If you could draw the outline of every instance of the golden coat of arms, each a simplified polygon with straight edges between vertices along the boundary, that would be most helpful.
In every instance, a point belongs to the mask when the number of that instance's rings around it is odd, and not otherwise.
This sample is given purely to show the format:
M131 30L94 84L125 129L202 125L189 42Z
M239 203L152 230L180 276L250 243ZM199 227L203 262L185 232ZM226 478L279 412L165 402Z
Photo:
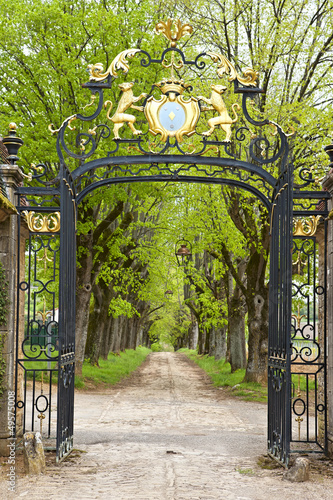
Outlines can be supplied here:
M218 140L222 143L230 143L232 134L232 127L238 120L239 103L234 102L231 106L232 115L230 116L222 96L227 90L227 86L214 84L210 85L211 97L201 96L195 96L184 97L184 92L192 89L177 73L184 67L185 61L183 55L177 62L175 58L180 51L176 47L179 39L192 33L192 26L177 21L173 30L173 23L170 19L165 23L160 21L156 26L156 32L165 36L171 43L171 48L165 50L161 61L162 67L170 69L170 76L153 85L161 91L160 99L144 92L137 96L134 95L134 82L125 82L120 84L119 88L122 92L117 107L111 116L113 105L112 101L107 101L103 104L108 107L107 118L114 123L113 134L115 140L121 140L119 132L126 123L134 136L147 135L141 129L143 122L140 116L129 113L130 108L143 113L148 123L149 133L159 137L160 142L167 142L169 138L175 138L176 143L182 143L185 137L190 137L196 133L206 139L215 132L218 136L222 130L225 134L224 138ZM202 55L208 56L217 66L217 74L219 79L227 77L229 82L235 81L246 87L255 85L258 74L248 67L245 71L245 76L239 75L231 62L224 55L208 52ZM107 71L103 73L103 65L99 63L89 66L90 78L91 82L101 82L111 77L118 78L118 71L122 70L126 75L129 69L129 60L139 53L141 49L127 49L116 56ZM207 120L208 129L202 131L202 127L196 128L201 114L208 111L213 113ZM135 127L137 119L140 124L140 129ZM141 105L135 104L142 99Z
M148 98L144 111L149 124L149 131L154 135L160 134L162 143L166 141L168 137L175 137L178 142L181 143L184 135L189 137L195 133L195 127L200 115L200 110L198 100L194 96L187 100L181 95L187 86L183 80L176 80L172 78L168 80L164 80L156 85L160 88L163 94L159 100L156 99L152 96Z

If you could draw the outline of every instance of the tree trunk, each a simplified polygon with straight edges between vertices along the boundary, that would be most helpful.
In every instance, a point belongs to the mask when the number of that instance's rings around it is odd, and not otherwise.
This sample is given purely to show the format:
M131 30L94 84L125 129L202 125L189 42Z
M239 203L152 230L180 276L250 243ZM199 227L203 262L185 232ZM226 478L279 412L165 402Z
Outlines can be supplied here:
M100 264L94 268L94 247L98 244L105 249L108 248L106 242L114 236L113 223L122 212L124 203L120 201L113 207L104 220L98 222L99 206L93 207L84 202L78 215L79 219L78 222L93 221L96 226L94 230L77 236L78 260L76 284L76 318L75 337L76 359L76 374L81 375L84 358L88 332L91 292L93 286L98 275ZM126 226L125 216L123 220L123 225Z
M246 368L246 361L245 334L245 315L244 300L241 296L239 287L236 285L232 296L229 301L229 360L231 367L231 373L237 370Z
M211 349L212 341L214 341L214 336L213 327L211 326L207 327L205 327L205 337L204 350L204 354L210 354Z
M255 295L252 301L248 305L248 327L249 331L248 350L248 361L245 379L246 382L254 382L263 383L267 382L267 364L268 342L268 291L266 287L262 292L262 294Z
M89 357L92 364L98 364L98 360L100 356L103 337L109 326L109 321L108 323L109 315L108 310L110 301L112 297L112 289L101 281L98 285L94 285L93 290L95 300L94 309L90 315L88 329L88 334L85 352L86 356Z
M214 356L215 352L216 340L216 330L215 326L211 326L210 331L210 338L209 349L209 353L208 351L209 356Z
M77 266L76 287L76 304L75 319L76 323L75 328L75 344L76 356L75 371L76 375L82 375L82 367L84 359L86 341L87 337L88 329L89 316L92 285L91 285L92 255L92 238L88 235L86 236L78 237L80 246L83 244L82 239L84 239L84 243L88 251L80 258L80 266Z
M205 354L205 342L206 334L204 326L201 322L202 321L198 321L198 354L201 355Z
M226 357L226 349L227 351L226 342L226 334L227 328L228 327L225 326L221 327L215 327L215 345L214 354L213 354L216 360L218 360Z

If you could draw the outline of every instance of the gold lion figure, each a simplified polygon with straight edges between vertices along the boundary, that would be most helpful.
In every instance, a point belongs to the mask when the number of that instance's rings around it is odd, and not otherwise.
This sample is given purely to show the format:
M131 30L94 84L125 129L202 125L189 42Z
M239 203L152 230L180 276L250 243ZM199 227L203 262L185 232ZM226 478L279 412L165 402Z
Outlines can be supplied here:
M132 88L134 84L133 82L126 82L118 85L123 92L114 115L110 118L110 114L113 106L111 101L105 101L104 107L110 104L107 114L107 118L114 123L114 128L113 130L115 139L120 139L119 132L120 128L127 122L134 135L138 135L142 134L142 130L137 130L134 126L136 119L135 115L127 114L124 112L129 108L135 109L139 111L143 111L143 107L134 105L134 103L147 96L146 92L139 95L141 96L135 97L133 94Z
M233 120L229 115L227 109L223 100L221 96L227 89L227 87L220 85L211 85L212 92L210 99L199 95L198 99L202 100L211 106L207 107L202 107L201 111L216 110L219 114L219 116L209 119L208 122L209 129L201 134L204 136L210 136L214 132L215 128L219 125L226 134L226 139L225 137L224 142L230 142L232 132L230 126L238 120L238 116L235 109L240 110L240 106L236 103L232 104L232 109L235 116Z

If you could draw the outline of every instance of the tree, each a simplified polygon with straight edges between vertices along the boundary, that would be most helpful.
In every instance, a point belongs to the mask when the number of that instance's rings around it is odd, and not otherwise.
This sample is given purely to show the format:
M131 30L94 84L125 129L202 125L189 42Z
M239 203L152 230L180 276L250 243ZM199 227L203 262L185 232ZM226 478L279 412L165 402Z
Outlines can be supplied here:
M55 136L51 141L47 127L50 122L56 130L64 119L87 105L87 90L79 91L79 84L87 79L85 71L88 64L102 61L106 67L116 54L129 47L146 47L151 40L151 27L167 12L184 14L194 25L194 35L187 44L190 54L195 53L197 47L217 50L236 62L237 69L250 65L261 73L260 83L266 93L253 104L253 113L268 115L289 130L296 127L291 158L297 168L296 187L310 174L314 159L320 163L322 145L330 125L331 113L327 106L330 102L330 78L332 71L332 0L315 0L309 9L306 0L247 0L200 2L194 7L186 0L163 8L156 2L153 6L147 1L119 1L115 3L61 0L20 2L12 5L0 0L1 11L0 52L4 65L1 81L3 105L0 115L0 125L5 130L9 121L17 121L27 146L22 149L23 161L28 165L38 158L45 161L50 177L56 176L58 158L55 153ZM244 240L245 256L239 255L228 240L209 241L196 252L207 264L202 275L194 265L196 294L190 304L200 309L198 316L203 324L214 326L218 316L210 305L222 302L222 288L229 299L229 313L233 311L231 292L236 301L242 300L240 290L249 309L249 359L247 378L256 380L265 377L265 347L267 340L267 290L265 279L269 246L265 211L251 201L230 190L225 193L226 210L236 229L228 232ZM128 262L119 254L126 251L126 238L130 238L132 223L128 224L126 236L115 231L125 219L128 193L118 186L85 199L80 206L78 226L78 339L79 367L82 360L93 286L96 300L103 287L111 283L113 278L100 281L100 271L110 275ZM140 297L125 288L117 297L106 298L124 305L123 311L135 302L140 310ZM207 66L205 72L198 71L194 84L202 94L216 77ZM156 82L159 76L146 69L132 67L130 78L144 77L147 85ZM162 38L154 38L154 50L159 53L164 44ZM136 197L145 199L145 188L137 187ZM149 280L150 269L144 261L145 281ZM114 100L119 89L115 85L109 96ZM134 271L137 263L129 256L131 263L128 269ZM215 287L215 281L220 283L217 296L210 288ZM107 145L101 143L100 154L107 152ZM262 154L273 154L273 144ZM69 161L70 168L76 168L78 161ZM265 133L268 139L274 131L271 127ZM178 74L186 79L187 67ZM188 225L188 235L195 234ZM277 175L277 166L271 173ZM104 316L111 310L105 308Z
M46 3L41 0L33 0L29 2L18 2L11 8L1 0L1 19L0 52L5 68L1 76L2 94L3 103L0 115L0 126L6 130L9 121L16 121L20 127L20 133L25 141L25 147L21 149L23 162L27 165L41 161L45 162L50 178L55 177L58 169L58 161L55 144L56 138L51 136L48 125L52 123L52 129L58 129L65 117L73 115L87 104L87 91L79 91L81 83L87 80L86 69L89 64L101 60L108 64L120 51L130 47L140 47L151 38L150 28L158 20L159 4L150 16L149 1L121 1L110 5L106 2L55 0ZM78 233L77 314L76 342L77 350L77 370L79 374L82 365L88 325L88 316L92 286L98 277L92 255L94 247L99 244L107 244L108 238L112 238L112 225L122 213L123 204L127 196L121 187L108 190L107 196L95 195L94 199L84 200L79 209ZM78 166L77 162L70 162L71 169ZM5 34L11 31L11 39Z
M313 170L317 170L319 178L322 171L320 164L325 162L322 149L329 131L332 113L328 106L332 101L330 90L333 60L332 53L332 17L333 3L329 0L317 0L310 5L305 1L236 0L231 3L226 0L200 3L194 7L186 0L177 4L179 13L191 18L197 38L202 45L225 55L236 62L237 69L248 65L260 72L259 83L265 92L254 106L261 117L266 116L282 125L288 133L296 132L291 139L292 149L290 160L296 168L295 187L302 185ZM239 195L229 190L228 199L228 211L237 228L245 237L251 255L246 267L246 283L239 280L237 271L231 259L227 259L228 249L224 248L224 258L245 298L249 314L248 320L249 334L249 359L246 376L247 380L266 379L266 359L268 328L268 294L265 279L269 249L269 233L264 212L258 210L254 217L251 206L252 200L240 203ZM277 166L270 172L277 176Z

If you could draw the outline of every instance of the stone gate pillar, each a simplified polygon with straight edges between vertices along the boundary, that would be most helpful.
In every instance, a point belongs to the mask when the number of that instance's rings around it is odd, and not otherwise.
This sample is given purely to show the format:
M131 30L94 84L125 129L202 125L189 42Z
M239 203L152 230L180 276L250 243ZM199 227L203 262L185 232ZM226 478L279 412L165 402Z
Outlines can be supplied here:
M326 313L327 323L327 381L328 415L328 451L330 456L333 456L333 222L332 218L333 212L333 203L331 198L328 202L328 208L330 212L329 216L328 225L327 259L327 309ZM329 155L331 162L330 166L331 168L330 172L326 176L323 181L323 188L328 191L333 198L333 145L324 148Z
M1 388L0 401L0 456L8 456L8 439L10 436L10 432L8 428L8 410L12 408L13 397L9 398L13 393L14 389L15 355L15 343L16 321L15 313L16 299L16 289L17 277L16 273L17 263L17 217L15 193L17 187L23 180L22 173L19 168L15 163L17 159L16 154L2 154L0 169L0 260L6 275L8 286L9 306L8 304L6 323L0 326L0 331L2 342L0 349L1 353L1 360L4 371L0 379ZM12 124L9 136L3 139L3 145L10 141L17 153L19 147L23 144L22 140L16 137L14 124ZM7 152L13 153L10 144Z

